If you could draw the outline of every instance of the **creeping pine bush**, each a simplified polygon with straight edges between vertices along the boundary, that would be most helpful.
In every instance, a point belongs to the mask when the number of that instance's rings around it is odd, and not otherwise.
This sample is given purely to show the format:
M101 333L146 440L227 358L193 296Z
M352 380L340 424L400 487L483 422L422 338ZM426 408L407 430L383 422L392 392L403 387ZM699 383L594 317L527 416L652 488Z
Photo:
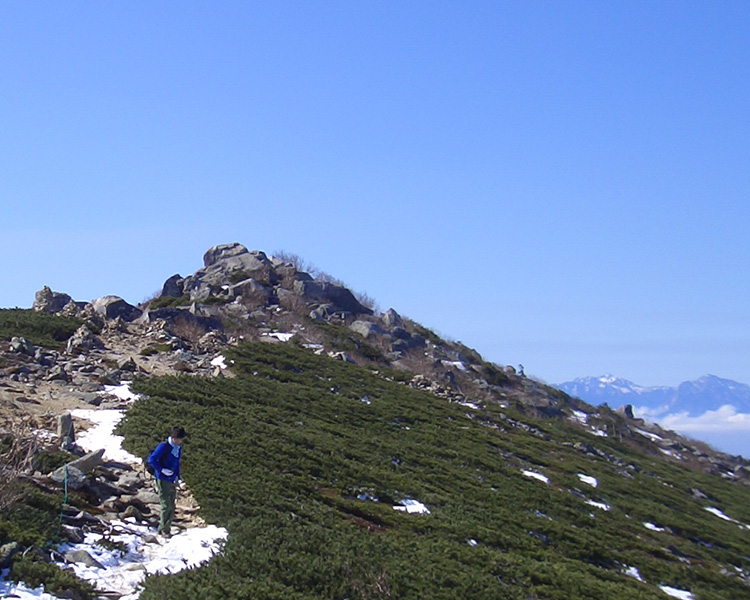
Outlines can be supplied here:
M0 339L9 340L13 337L24 337L33 344L51 348L60 348L80 326L84 322L77 319L39 312L29 309L17 309L0 309Z
M296 346L253 343L226 353L236 378L199 378L187 376L135 380L134 391L149 396L131 407L120 427L127 449L140 456L175 423L192 433L184 445L183 473L209 521L226 526L230 533L223 552L203 567L170 577L147 577L142 600L187 598L318 599L573 599L656 600L664 597L657 584L691 590L698 599L731 600L748 595L742 579L728 575L727 564L750 572L750 542L747 531L713 516L689 492L695 486L717 500L721 509L743 523L750 523L750 503L746 488L646 456L610 438L598 439L561 421L537 421L493 403L477 411L386 379L366 368L326 358ZM425 503L431 514L410 514L393 509L406 498ZM580 449L594 442L609 459L590 456ZM622 573L628 565L638 568L646 584ZM599 479L597 489L580 482L580 472ZM550 484L522 475L523 469L545 474ZM655 533L642 525L655 520L670 531ZM609 511L590 505L587 500L608 505Z

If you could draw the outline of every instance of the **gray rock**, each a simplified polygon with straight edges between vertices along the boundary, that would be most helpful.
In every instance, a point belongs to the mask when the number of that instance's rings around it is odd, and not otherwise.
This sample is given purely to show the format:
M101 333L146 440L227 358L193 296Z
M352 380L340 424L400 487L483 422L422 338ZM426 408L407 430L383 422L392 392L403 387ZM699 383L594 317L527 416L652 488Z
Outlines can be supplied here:
M34 311L50 313L56 313L61 311L73 300L70 296L66 294L52 291L48 286L45 286L35 294L35 300L32 307Z
M53 481L61 485L66 485L70 488L76 490L80 489L86 485L87 481L87 475L78 469L69 465L65 465L52 473L50 477Z
M137 495L136 493L135 499L141 502L145 505L150 505L159 504L159 498L158 494L152 491L148 490L141 490Z
M75 441L75 430L72 416L70 412L66 412L58 417L58 422L57 435L60 446L66 450L71 448Z
M70 480L72 471L77 471L85 475L98 466L102 464L103 460L104 448L90 453L82 457L68 463L62 467L58 468L51 476L55 481L60 482L64 480L64 472L67 467L68 473L68 479Z
M99 568L103 569L105 567L95 559L87 552L83 550L73 550L65 553L64 556L69 563L78 563L86 565L84 566Z
M116 484L118 488L119 487L128 490L135 490L139 488L143 485L142 479L134 472L126 472L121 474Z
M25 354L29 356L35 356L36 351L36 347L31 343L22 337L12 337L10 344L10 348L12 352L16 353Z
M74 543L83 543L85 538L83 528L70 525L63 524L62 528L68 540Z
M117 296L109 295L97 299L92 302L95 312L105 319L113 319L120 317L127 322L131 322L141 316L142 311L136 307L132 306L123 299Z
M49 381L62 381L66 382L69 381L69 375L61 365L55 365L50 369L48 374L46 378Z

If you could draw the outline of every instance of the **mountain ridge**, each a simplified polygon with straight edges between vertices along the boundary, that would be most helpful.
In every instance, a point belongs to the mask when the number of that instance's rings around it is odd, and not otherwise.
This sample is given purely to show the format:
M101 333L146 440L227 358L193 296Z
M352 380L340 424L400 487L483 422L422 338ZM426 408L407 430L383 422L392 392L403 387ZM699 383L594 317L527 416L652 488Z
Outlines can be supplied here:
M709 410L717 410L727 404L734 406L740 412L750 412L750 385L709 374L704 375L696 379L682 382L676 386L642 386L628 380L607 374L599 377L582 377L553 386L590 403L599 404L606 402L616 407L626 404L646 408L655 413L660 410L664 412L686 412L691 416L697 416Z

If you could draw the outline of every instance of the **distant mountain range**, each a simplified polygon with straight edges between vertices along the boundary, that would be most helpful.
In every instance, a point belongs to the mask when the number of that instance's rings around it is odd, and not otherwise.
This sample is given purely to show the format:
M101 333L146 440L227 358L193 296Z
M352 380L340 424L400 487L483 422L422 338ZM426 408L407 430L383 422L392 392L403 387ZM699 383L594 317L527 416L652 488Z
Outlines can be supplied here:
M750 385L745 384L711 375L706 375L695 380L683 382L676 387L659 386L655 387L640 386L630 381L610 375L599 377L585 377L553 386L573 396L595 405L606 403L614 408L627 404L647 409L649 413L654 414L687 412L691 416L698 416L708 411L716 410L725 405L731 405L740 413L750 413Z

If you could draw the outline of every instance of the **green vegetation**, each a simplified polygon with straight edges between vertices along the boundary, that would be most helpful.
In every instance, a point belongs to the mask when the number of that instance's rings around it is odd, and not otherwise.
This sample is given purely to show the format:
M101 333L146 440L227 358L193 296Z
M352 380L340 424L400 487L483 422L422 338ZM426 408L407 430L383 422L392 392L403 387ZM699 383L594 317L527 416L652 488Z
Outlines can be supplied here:
M161 308L175 307L182 306L187 306L191 304L190 295L188 294L184 294L178 297L166 296L161 296L151 301L149 305L149 309L155 310Z
M183 473L209 521L226 526L230 533L224 552L205 566L167 577L148 576L141 599L348 599L385 598L414 599L664 599L659 584L688 589L700 600L731 600L748 596L748 588L734 573L736 567L750 571L750 532L705 511L714 506L741 523L750 523L748 489L637 452L610 438L596 438L559 420L536 421L493 403L478 412L385 379L365 368L322 357L297 346L256 343L226 353L238 377L207 379L185 376L136 380L133 389L150 397L133 405L119 428L129 451L142 456L175 423L188 428ZM410 497L425 503L432 514L407 514L393 509L393 504ZM522 475L528 468L550 477L549 485ZM647 584L622 574L626 566L637 567ZM580 482L579 472L599 479L597 489ZM604 453L594 458L580 449L592 443ZM696 500L690 490L700 489L714 500ZM587 499L609 505L608 511L586 504ZM646 529L644 521L663 527L664 533ZM527 423L535 434L513 424Z
M9 340L13 337L23 337L33 344L53 349L59 349L84 322L77 319L53 315L28 309L0 309L0 339Z
M43 584L46 592L55 595L65 592L75 591L82 600L93 600L97 595L93 586L87 582L78 578L72 571L63 569L57 565L48 563L32 553L14 560L13 567L10 574L11 580L17 583L22 580L25 585L33 589ZM72 597L68 595L63 597Z

